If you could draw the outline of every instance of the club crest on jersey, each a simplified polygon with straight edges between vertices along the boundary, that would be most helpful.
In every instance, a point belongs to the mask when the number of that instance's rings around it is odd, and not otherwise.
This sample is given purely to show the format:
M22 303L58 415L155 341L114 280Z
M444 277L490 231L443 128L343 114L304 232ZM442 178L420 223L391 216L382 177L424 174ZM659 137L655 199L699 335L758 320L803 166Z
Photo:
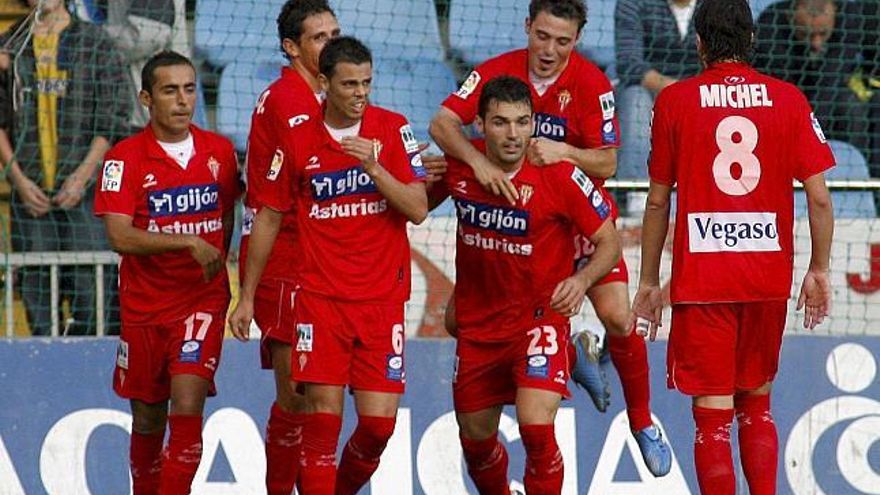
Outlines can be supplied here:
M602 111L603 116L603 120L608 120L613 118L615 114L615 103L614 94L612 90L599 96L599 100Z
M571 103L572 98L571 93L567 90L563 90L558 93L558 101L560 112L564 112L566 107Z
M284 152L280 148L276 148L270 167L266 175L266 179L270 181L275 181L278 177L280 173L284 160Z
M456 92L455 95L463 99L467 99L476 89L480 82L481 78L480 74L476 71L472 71L464 82L461 86Z
M819 120L815 117L814 113L810 113L810 116L812 127L817 137L822 144L828 143L825 136Z
M534 187L530 185L524 184L519 187L519 193L521 200L523 207L529 202L533 195L534 191Z
M101 191L119 192L121 188L121 183L124 170L124 161L118 160L107 160L104 162Z
M218 181L220 166L220 164L217 159L212 156L208 159L207 165L214 179Z
M565 141L567 129L567 120L566 118L544 113L538 112L535 115L533 137L542 137L561 142Z

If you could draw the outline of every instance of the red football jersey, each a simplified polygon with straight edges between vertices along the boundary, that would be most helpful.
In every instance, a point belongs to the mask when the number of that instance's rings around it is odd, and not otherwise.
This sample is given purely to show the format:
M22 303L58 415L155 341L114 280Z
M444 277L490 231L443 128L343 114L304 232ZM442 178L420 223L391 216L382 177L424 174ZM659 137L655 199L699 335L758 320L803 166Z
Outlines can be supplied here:
M714 65L699 75L671 86L660 93L655 104L649 172L652 181L678 187L672 270L672 303L746 302L789 298L792 283L793 261L793 179L803 181L834 166L834 160L830 149L805 97L795 86L761 74L745 64L724 63Z
M448 168L441 194L450 194L454 200L458 220L456 262L457 280L455 290L456 319L460 330L459 338L467 338L469 330L474 329L473 338L490 341L506 340L539 317L545 322L566 322L567 318L552 311L549 306L550 297L557 284L572 274L575 249L572 239L576 232L588 237L593 235L611 215L611 206L600 190L585 173L568 163L541 167L525 162L510 180L521 194L515 207L482 188L468 165L447 155ZM481 152L486 147L480 139L472 142Z
M410 294L410 255L405 216L398 212L378 190L357 159L345 153L337 142L332 138L321 120L313 119L292 129L288 138L284 139L284 154L277 180L268 182L261 200L262 204L282 212L295 211L297 218L299 260L298 281L302 289L330 298L347 301L397 303L406 301ZM422 180L426 175L418 149L418 143L404 116L375 106L368 106L361 122L360 137L377 140L382 144L378 162L397 179L406 184Z
M239 260L240 279L244 280L248 242L254 217L260 205L260 196L264 182L275 180L283 159L283 151L280 144L285 135L285 131L310 119L321 119L321 107L310 86L297 71L288 66L281 69L281 77L272 83L260 96L252 115L246 160L247 191L243 221ZM295 281L296 259L294 248L296 240L296 219L291 211L284 219L262 276L262 280L274 280Z
M225 253L223 215L231 209L240 194L239 174L233 145L227 139L191 125L195 151L185 170L160 147L151 127L147 126L143 131L118 143L106 155L95 199L94 210L96 215L120 214L132 217L134 227L152 232L167 234L196 234ZM216 300L219 308L226 308L230 295L227 275L225 269L207 283L202 280L202 269L186 249L154 255L123 255L120 270L120 299L123 322L127 324L154 324L186 317L197 303Z

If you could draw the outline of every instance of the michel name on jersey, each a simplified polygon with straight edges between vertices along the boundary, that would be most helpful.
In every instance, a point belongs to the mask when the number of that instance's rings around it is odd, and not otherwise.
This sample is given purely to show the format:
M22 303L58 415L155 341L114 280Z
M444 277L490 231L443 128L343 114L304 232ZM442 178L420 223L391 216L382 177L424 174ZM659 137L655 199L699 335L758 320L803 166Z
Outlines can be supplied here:
M336 171L311 175L310 180L312 197L315 202L310 209L309 217L322 220L381 214L388 210L387 199L372 200L364 198L354 202L348 201L339 203L335 200L355 195L372 194L379 192L376 185L365 171L362 165ZM328 201L333 201L328 204L318 204Z

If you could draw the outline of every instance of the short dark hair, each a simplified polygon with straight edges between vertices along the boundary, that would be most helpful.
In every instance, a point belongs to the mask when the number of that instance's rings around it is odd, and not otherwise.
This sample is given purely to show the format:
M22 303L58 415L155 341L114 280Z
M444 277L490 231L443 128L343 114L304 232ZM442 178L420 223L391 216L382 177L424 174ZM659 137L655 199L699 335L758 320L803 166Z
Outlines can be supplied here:
M578 34L587 22L587 8L584 0L531 0L529 7L529 16L531 20L534 20L540 12L545 12L556 17L575 21L578 26Z
M283 39L290 39L298 44L303 33L303 22L310 16L323 13L328 12L335 17L335 13L329 5L327 0L287 0L283 6L277 18L277 28L278 32L280 49L287 56L283 46Z
M702 0L698 3L694 17L695 29L701 40L705 62L709 64L722 60L735 60L744 62L749 60L753 44L753 36L755 29L751 10L747 0Z
M531 109L533 107L530 88L526 83L516 77L508 76L500 76L492 79L485 84L480 95L478 103L478 115L484 119L492 102L518 103L525 103Z
M179 53L169 50L165 50L156 54L149 59L144 66L141 72L141 80L142 82L141 89L150 93L155 82L155 73L156 69L163 67L181 65L189 66L195 73L195 67L190 59Z
M319 72L329 79L333 76L336 66L340 63L351 63L357 65L368 63L372 64L372 56L370 50L362 42L355 38L350 36L343 36L332 39L328 42L322 50L319 57Z

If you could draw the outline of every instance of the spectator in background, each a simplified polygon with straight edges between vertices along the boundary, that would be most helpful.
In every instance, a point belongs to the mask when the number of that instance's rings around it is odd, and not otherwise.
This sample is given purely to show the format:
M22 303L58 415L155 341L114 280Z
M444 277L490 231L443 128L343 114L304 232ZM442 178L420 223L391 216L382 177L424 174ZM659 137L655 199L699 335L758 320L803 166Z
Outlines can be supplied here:
M799 86L808 98L829 139L847 141L855 146L871 161L871 99L880 97L872 93L869 79L862 75L877 75L877 5L866 2L836 2L832 0L784 0L768 7L759 17L757 24L755 56L755 68ZM880 169L872 171L876 177ZM880 156L873 156L875 163Z
M650 118L654 100L659 91L682 78L696 74L701 67L695 50L696 36L692 21L696 0L618 0L615 12L615 27L617 72L620 79L618 104L622 138L617 174L617 178L646 178L650 135Z
M102 25L129 67L132 82L131 89L132 113L129 122L131 128L128 133L137 132L145 126L149 117L145 107L138 103L138 94L140 89L134 82L140 78L140 74L147 60L153 55L163 50L171 50L192 58L191 48L187 36L186 23L185 0L74 0L74 10L78 17L93 23ZM204 105L197 105L197 112L193 119L200 125L204 125Z
M127 95L128 75L112 43L101 29L73 18L62 0L29 0L29 5L37 10L29 17L13 26L4 37L4 45L9 49L10 63L7 84L0 87L0 157L7 166L7 176L12 186L11 211L12 248L16 251L108 251L102 225L91 216L96 170L112 141L125 131L130 105ZM70 316L62 330L69 335L94 334L96 300L94 267L87 265L62 268L61 299L69 298ZM51 306L50 271L48 266L22 268L21 273L21 291L33 335L49 335L51 327L51 312L60 310ZM112 301L115 294L115 268L105 270L105 300ZM106 321L117 321L107 314Z

